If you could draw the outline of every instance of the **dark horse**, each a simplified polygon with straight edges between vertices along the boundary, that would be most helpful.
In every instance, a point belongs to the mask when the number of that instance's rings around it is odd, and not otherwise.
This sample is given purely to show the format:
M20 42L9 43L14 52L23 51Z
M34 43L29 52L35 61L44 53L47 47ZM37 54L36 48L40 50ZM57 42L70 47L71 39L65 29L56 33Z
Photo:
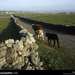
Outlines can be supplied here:
M55 46L55 40L57 41L58 45L59 48L59 39L57 35L58 34L53 34L49 32L47 32L46 35L48 38L48 43L50 44L51 44L51 40L53 40L54 42L53 46ZM49 42L50 39L50 43Z

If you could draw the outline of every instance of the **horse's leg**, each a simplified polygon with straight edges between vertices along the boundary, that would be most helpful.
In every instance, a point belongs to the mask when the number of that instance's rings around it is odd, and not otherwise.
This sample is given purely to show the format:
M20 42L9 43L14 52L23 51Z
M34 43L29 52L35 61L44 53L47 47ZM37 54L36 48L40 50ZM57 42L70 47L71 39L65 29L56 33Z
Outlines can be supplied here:
M44 36L43 35L41 36L42 40L44 40Z
M58 47L59 49L59 40L57 38Z
M39 35L37 35L37 36L39 40Z
M50 43L51 45L51 41L52 41L50 38Z
M48 45L49 43L49 37L48 39Z
M53 46L55 46L55 42L56 44L55 40L56 39L53 40L54 42Z

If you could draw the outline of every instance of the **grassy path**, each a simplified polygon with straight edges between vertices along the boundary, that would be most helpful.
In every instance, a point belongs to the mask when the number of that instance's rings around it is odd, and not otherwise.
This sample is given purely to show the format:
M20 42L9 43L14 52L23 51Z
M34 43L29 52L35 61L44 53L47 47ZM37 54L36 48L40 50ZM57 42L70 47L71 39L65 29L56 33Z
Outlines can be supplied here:
M39 47L37 51L39 52L39 57L42 59L40 60L44 62L44 68L50 70L75 70L75 66L74 68L75 64L75 60L74 62L75 58L74 59L75 55L75 45L74 47L75 43L75 36L63 34L61 33L54 32L50 30L44 29L43 32L44 30L44 34L45 36L45 32L48 31L52 32L53 33L57 33L59 37L60 41L59 39L60 43L60 48L57 47L57 43L56 46L49 45L47 42L47 37L45 37L45 41L37 40L36 38L36 43L37 43ZM28 24L17 18L16 17L17 22L24 27L30 32L33 34L34 34L34 32L30 25L31 24Z

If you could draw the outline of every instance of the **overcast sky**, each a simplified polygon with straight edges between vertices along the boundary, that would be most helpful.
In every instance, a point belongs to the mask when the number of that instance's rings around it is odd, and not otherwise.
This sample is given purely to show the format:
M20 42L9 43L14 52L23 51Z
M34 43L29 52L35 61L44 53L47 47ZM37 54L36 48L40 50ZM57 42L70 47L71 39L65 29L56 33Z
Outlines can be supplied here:
M36 11L47 10L49 11L56 10L54 11L59 10L66 10L64 11L69 10L75 10L75 0L0 0L0 10L23 10L32 11Z

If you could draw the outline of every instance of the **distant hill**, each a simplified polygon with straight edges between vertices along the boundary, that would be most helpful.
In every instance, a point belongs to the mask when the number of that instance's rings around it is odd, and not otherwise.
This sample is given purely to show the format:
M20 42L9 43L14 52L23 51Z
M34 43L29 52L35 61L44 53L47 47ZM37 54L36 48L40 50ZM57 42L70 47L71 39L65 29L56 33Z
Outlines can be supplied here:
M28 14L41 13L72 13L70 14L75 13L75 11L0 11L0 14Z

